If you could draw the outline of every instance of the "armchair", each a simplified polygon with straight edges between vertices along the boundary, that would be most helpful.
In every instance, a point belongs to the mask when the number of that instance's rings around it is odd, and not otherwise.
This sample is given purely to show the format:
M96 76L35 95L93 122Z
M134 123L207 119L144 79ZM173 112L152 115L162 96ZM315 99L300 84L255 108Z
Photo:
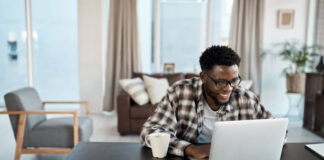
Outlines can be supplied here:
M89 107L88 102L41 102L39 95L34 88L27 87L29 88L24 88L8 93L4 96L7 110L8 111L0 112L0 114L8 114L11 122L12 127L16 140L16 145L15 160L19 160L22 153L23 154L68 154L79 141L87 141L92 134L93 127L91 118L79 116L77 112L44 111L45 104L72 103L85 104L86 106L87 116L89 113ZM73 115L73 118L69 117L46 119L46 114L69 114Z

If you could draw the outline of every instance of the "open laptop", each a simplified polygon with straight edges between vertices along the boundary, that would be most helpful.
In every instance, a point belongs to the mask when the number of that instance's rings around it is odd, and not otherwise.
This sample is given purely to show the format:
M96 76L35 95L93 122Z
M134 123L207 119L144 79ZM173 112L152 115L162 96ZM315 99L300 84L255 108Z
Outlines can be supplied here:
M285 136L288 123L288 119L267 119L265 120L250 120L232 121L216 122L214 125L214 129L211 142L211 147L209 159L212 160L279 160L281 156L282 149L284 144Z

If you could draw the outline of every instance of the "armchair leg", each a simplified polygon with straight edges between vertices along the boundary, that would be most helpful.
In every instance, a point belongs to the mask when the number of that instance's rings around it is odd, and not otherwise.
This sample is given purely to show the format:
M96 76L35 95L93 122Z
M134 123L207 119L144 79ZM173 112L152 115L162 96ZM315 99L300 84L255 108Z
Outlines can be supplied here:
M73 132L74 144L74 148L76 146L79 140L78 124L78 117L77 113L74 113L74 119Z
M15 160L19 160L22 152L24 137L25 128L26 120L26 114L21 114L20 116L19 114L18 128L16 140L16 145Z

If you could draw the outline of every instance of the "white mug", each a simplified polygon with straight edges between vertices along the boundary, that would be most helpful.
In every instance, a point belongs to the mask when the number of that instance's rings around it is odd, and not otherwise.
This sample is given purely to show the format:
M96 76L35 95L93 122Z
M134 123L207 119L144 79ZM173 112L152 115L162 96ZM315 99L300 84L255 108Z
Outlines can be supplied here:
M164 158L167 154L168 149L170 140L170 134L168 133L162 132L164 133L153 133L145 137L145 142L152 150L153 157L162 158Z

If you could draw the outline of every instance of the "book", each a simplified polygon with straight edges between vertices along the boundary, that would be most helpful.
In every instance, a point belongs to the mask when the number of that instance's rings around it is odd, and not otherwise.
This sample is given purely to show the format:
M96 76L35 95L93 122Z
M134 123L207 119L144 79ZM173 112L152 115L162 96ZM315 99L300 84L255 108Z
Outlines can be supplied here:
M324 143L321 143L317 144L308 144L304 145L307 146L305 147L309 149L320 156L323 160L324 156Z

